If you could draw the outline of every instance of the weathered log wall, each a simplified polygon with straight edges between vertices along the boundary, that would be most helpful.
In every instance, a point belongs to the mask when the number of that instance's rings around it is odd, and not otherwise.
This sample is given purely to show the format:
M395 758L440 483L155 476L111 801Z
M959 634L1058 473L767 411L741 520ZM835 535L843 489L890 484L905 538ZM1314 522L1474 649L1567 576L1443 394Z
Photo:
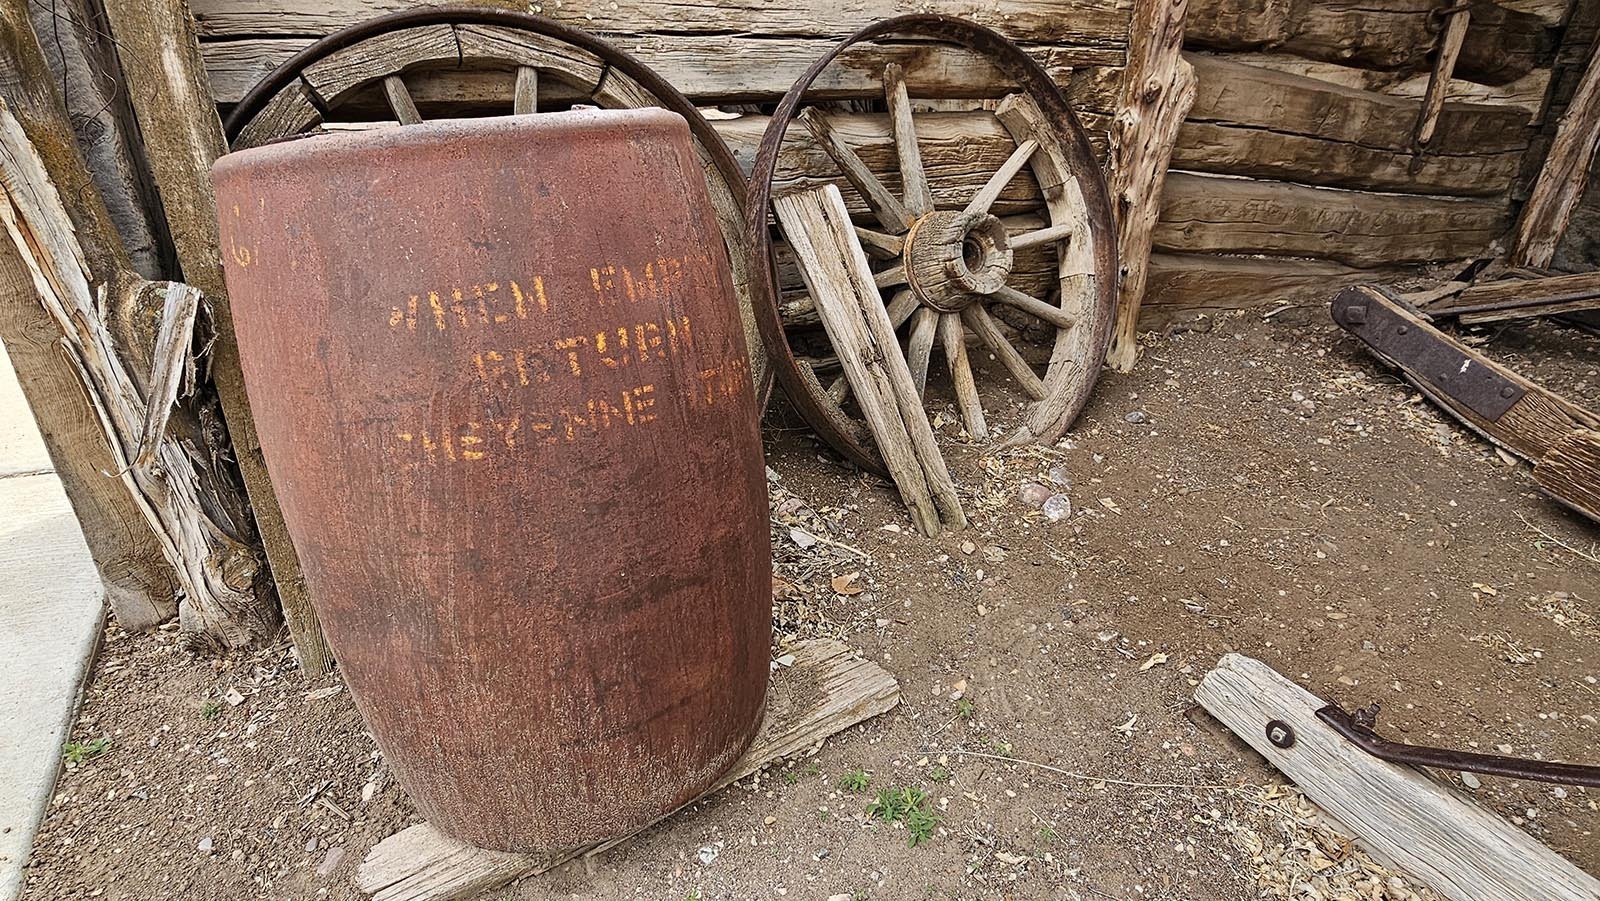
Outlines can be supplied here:
M1494 253L1510 224L1514 197L1542 116L1570 0L1470 0L1471 19L1434 137L1422 151L1412 141L1440 28L1441 0L1190 0L1184 42L1199 88L1172 155L1149 275L1150 322L1186 308L1236 307L1327 296L1339 283L1395 274L1418 262L1465 259ZM618 2L545 4L542 13L609 37L702 104L769 104L831 43L862 24L912 10L901 0L817 4L729 4L724 0L692 0L671 4ZM915 8L966 16L994 27L1020 43L1065 84L1102 154L1122 91L1132 0L938 0ZM406 7L408 0L191 0L217 100L230 104L272 67L315 37L366 17ZM1008 151L1003 130L981 111L934 121L925 137L932 181L979 182ZM904 64L913 94L931 98L991 98L1009 87L972 55L906 41L889 51ZM458 72L446 44L415 56L417 68L448 68L447 77L419 82L414 96L425 111L495 104L510 96L507 72ZM883 56L869 49L855 54L819 83L835 99L876 97ZM893 150L885 129L869 115L845 125L848 138L893 187ZM718 125L740 158L748 161L765 119L751 116ZM792 160L806 185L836 177L827 160L797 137ZM1001 200L1004 213L1019 214L1038 208L1024 179Z

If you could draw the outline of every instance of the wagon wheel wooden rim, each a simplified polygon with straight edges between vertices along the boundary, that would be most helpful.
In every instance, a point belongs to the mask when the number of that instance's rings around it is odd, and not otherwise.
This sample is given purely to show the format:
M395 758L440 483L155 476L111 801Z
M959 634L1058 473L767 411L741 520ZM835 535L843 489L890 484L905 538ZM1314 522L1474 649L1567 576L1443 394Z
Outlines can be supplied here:
M769 122L752 172L746 221L748 242L758 254L766 250L765 302L758 302L759 321L778 379L801 414L828 443L858 465L883 474L885 467L864 424L849 417L842 405L849 387L842 378L824 386L812 365L793 354L782 320L768 211L779 154L787 128L798 120L865 202L879 228L856 228L857 239L869 257L883 261L876 280L885 293L891 321L907 332L904 354L920 389L924 384L935 344L944 351L964 425L975 438L987 438L987 423L964 343L967 332L978 336L1032 402L1022 426L1003 443L1052 442L1064 433L1088 399L1104 359L1114 325L1118 270L1108 190L1080 123L1049 76L1018 47L983 26L946 16L914 15L879 22L856 33L811 65L785 96ZM883 89L904 192L897 197L832 130L827 115L814 108L799 111L811 83L848 46L892 34L939 38L983 54L1022 89L1004 99L995 113L1018 147L961 210L936 209L918 149L910 99L898 65L886 66ZM1045 195L1048 224L1023 234L1010 236L990 210L1000 194L1025 166L1031 168ZM998 303L1020 310L1058 329L1049 365L1042 379L1003 335L988 307ZM1047 245L1057 246L1058 305L1020 291L1006 283L1014 250Z
M511 68L506 77L512 114L537 113L539 85L543 77L576 88L588 101L605 108L663 107L687 119L728 253L759 409L765 409L774 380L756 308L761 299L758 259L744 237L746 185L738 165L720 137L692 103L654 71L620 49L588 33L536 15L511 10L438 5L375 17L326 35L290 57L248 92L227 118L224 131L233 150L289 138L329 121L329 113L370 88L380 87L389 108L401 126L423 121L406 81L406 72L486 62Z

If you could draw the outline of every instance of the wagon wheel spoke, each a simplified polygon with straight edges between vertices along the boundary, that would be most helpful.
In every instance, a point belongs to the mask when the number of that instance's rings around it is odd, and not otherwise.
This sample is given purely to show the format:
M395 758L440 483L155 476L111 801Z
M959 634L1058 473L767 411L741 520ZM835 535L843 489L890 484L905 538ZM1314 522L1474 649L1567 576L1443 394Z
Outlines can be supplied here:
M883 78L886 99L889 111L889 124L893 135L902 182L902 193L905 207L913 217L919 217L934 210L933 199L918 146L912 109L901 65L891 62L885 67Z
M846 179L864 199L876 218L891 234L898 235L907 231L914 219L905 207L850 147L846 146L833 130L826 115L814 108L808 108L800 114L799 119L820 147L837 165Z
M907 361L919 394L925 395L927 378L931 356L939 324L939 314L927 307L918 307L913 316L907 351Z
M967 213L987 213L1005 188L1018 174L1039 148L1038 140L1029 139L1020 144L1017 148L988 181L974 196L966 208Z
M874 284L881 289L908 284L905 262L900 262L895 265L874 274Z
M993 318L982 306L976 304L963 309L961 316L968 329L977 335L990 349L1032 400L1044 399L1045 394L1044 385L1020 353L1006 338Z
M1071 222L1065 224L1055 225L1009 237L1009 243L1013 250L1019 250L1050 243L1070 238L1077 229Z
M1004 285L990 296L1000 302L1029 314L1061 329L1071 329L1076 322L1066 310L1029 295L1008 285Z
M920 307L919 303L910 289L903 289L895 294L887 305L887 311L891 322L894 328L899 329Z
M513 113L519 115L537 113L538 70L531 66L521 66L517 68L513 97Z
M944 313L939 315L938 330L941 345L945 355L963 423L967 431L973 438L981 440L987 438L988 434L980 398L969 362L965 344L965 335L960 315L955 313Z
M904 239L898 236L886 234L858 226L854 226L855 234L868 255L880 259L894 259L900 256L904 247Z
M397 74L391 74L384 77L383 82L384 93L390 107L400 124L407 125L419 123L422 119L403 79Z

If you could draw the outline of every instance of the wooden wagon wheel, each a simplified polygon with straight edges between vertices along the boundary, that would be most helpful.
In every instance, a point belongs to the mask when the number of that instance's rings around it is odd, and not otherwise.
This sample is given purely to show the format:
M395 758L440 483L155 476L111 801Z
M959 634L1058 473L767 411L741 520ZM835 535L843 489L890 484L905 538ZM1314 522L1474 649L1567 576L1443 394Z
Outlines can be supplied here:
M439 6L421 8L372 18L324 36L285 61L243 97L228 117L224 130L232 149L242 149L340 123L391 117L402 125L421 122L422 110L436 97L455 112L463 106L486 115L525 114L582 103L608 108L662 107L683 116L688 122L729 257L757 400L764 409L774 380L754 308L759 292L753 277L759 267L744 234L745 181L730 151L694 105L655 72L623 51L587 33L532 14L493 8Z
M1057 87L1030 57L1001 36L976 24L944 16L914 15L879 22L856 33L813 64L784 97L766 129L752 174L746 224L749 245L773 258L768 212L786 130L797 119L862 200L875 223L854 230L866 256L880 261L875 278L895 327L906 332L903 352L920 389L924 388L935 345L943 350L965 428L975 438L986 438L989 430L966 347L966 335L977 336L1032 403L1022 425L1004 443L1053 442L1063 434L1086 402L1103 362L1115 317L1118 264L1110 204L1105 183L1086 134ZM926 176L916 134L917 120L899 66L890 63L883 74L884 94L902 189L896 196L838 133L827 114L816 107L798 111L812 82L846 47L892 34L941 39L983 54L1021 88L1000 103L995 114L1017 147L974 194L953 199L934 190ZM864 425L848 414L844 402L850 388L842 377L825 386L810 361L797 357L785 331L775 261L757 282L768 294L755 307L779 380L800 412L825 440L858 465L882 473L885 467ZM1056 331L1050 363L1041 378L1006 336L991 308L1005 306L1048 324ZM1026 167L1043 193L1048 220L1014 235L993 212L995 202ZM1057 304L1009 284L1016 250L1054 247Z

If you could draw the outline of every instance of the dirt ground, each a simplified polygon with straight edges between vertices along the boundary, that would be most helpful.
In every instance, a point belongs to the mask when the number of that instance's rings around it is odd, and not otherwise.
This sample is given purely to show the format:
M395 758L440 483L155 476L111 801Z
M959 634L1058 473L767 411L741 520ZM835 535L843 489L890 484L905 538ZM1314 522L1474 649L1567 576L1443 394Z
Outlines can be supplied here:
M1383 729L1407 740L1577 761L1600 756L1600 530L1538 494L1527 469L1448 422L1312 309L1198 321L1152 342L1133 375L1106 374L1081 422L1061 446L991 455L962 437L950 407L937 417L973 526L933 541L914 533L890 487L849 468L780 415L768 430L779 638L839 637L895 674L904 693L897 710L829 740L820 752L733 787L606 855L488 895L502 899L1184 899L1429 897L1425 891L1352 852L1259 757L1193 705L1196 681L1227 651L1257 656L1320 695L1352 707L1381 701ZM373 843L416 819L336 678L304 682L284 646L216 662L188 657L171 633L131 636L110 628L74 736L83 759L64 774L34 854L25 899L355 899L354 869ZM1462 789L1590 871L1600 875L1600 792L1485 777ZM1548 325L1507 328L1485 349L1577 398L1600 403L1600 341ZM923 789L938 825L913 848L908 830L865 814L880 789ZM1072 515L1055 522L1018 498L1029 480L1069 497Z

